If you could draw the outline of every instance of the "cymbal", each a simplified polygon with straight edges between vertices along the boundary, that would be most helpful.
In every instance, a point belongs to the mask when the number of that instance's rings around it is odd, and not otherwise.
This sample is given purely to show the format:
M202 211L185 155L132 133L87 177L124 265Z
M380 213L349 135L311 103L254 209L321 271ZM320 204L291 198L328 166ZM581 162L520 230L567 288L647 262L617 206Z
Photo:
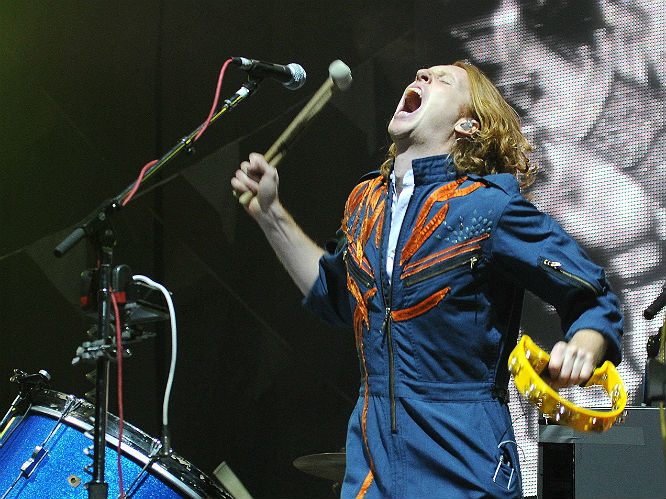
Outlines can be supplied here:
M323 453L303 456L295 459L292 464L298 469L306 473L319 477L335 481L340 483L344 478L346 465L344 452L338 452L336 453Z

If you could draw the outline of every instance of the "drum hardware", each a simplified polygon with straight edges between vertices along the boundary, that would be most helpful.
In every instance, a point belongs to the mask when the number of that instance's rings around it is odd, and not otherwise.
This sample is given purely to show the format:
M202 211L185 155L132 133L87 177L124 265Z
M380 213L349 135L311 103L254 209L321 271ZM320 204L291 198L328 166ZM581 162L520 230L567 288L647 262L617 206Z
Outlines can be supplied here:
M24 401L19 394L12 403L9 409L0 423L0 450L7 440L8 440L18 424L22 421L25 411L19 410L19 405Z
M74 475L70 475L67 480L70 486L74 488L78 487L82 482L80 478Z
M126 265L117 265L111 272L111 286L119 308L121 327L122 346L131 345L155 337L155 333L146 329L149 324L169 319L168 311L160 301L161 297L154 289L142 283L133 280L130 267ZM97 323L92 323L86 333L91 340L83 342L76 351L71 365L90 364L100 361L114 362L117 358L115 314L111 311L108 327L111 334L109 338L100 338ZM99 269L88 269L81 274L81 306L90 322L95 319L97 304L95 289L99 284L100 274ZM85 392L85 399L95 404L96 389ZM96 370L86 373L86 379L96 387ZM123 358L132 357L131 349L123 348Z
M109 343L99 340L84 341L76 350L76 355L72 361L72 365L76 365L82 362L93 362L100 358L105 358L113 363L117 358L117 353L115 333L115 326L111 325L110 329L114 334ZM139 330L125 326L122 331L122 346L135 344L148 339L154 338L156 333L143 330ZM130 349L124 347L123 352L123 358L131 357L132 353ZM96 337L96 327L92 326L87 333L90 337ZM88 380L94 383L95 376L94 375L86 376Z
M111 296L115 306L106 327L111 334L103 335L99 333L99 321L91 326L87 334L93 339L84 342L77 349L72 364L96 363L97 369L92 373L86 374L86 378L95 384L95 392L86 392L86 399L95 401L99 400L99 363L103 363L107 371L110 362L118 361L118 341L121 341L122 358L131 357L132 353L126 346L156 336L152 332L145 330L147 325L165 319L172 319L172 364L167 385L169 388L176 362L173 356L176 341L175 332L175 316L169 291L146 276L133 276L129 265L117 265L111 272ZM82 295L81 302L85 311L98 304L92 291L101 279L102 273L95 269L85 271L82 277ZM92 478L91 484L97 484L99 475L98 452L105 452L98 440L87 431L85 436L93 439L93 446L84 449L84 454L93 460L93 465L84 465L84 472L91 474ZM156 451L160 457L171 457L171 446L165 413L167 409L163 407L163 420L162 441ZM160 290L162 300L167 302L168 309L156 301L154 289ZM146 466L152 465L156 460L152 452ZM130 486L130 490L141 479L142 471ZM94 494L103 494L109 492L101 489L105 485L99 484L100 491ZM165 406L168 407L168 397L165 395ZM121 339L116 337L120 327ZM122 447L123 441L117 444ZM97 414L93 420L97 421Z
M51 377L49 373L45 370L41 370L35 374L28 374L15 368L13 374L10 378L9 381L20 385L18 394L0 423L0 449L14 430L14 426L15 418L18 417L20 422L27 409L21 410L20 405L29 405L29 395L31 390L35 388L45 388L49 384Z
M84 455L91 459L92 462L86 464L83 468L84 473L88 474L88 475L92 476L93 472L94 460L94 444L84 447L82 451ZM94 435L88 431L83 432L83 436L94 442Z
M71 499L83 499L88 493L86 486L80 488L82 473L90 474L94 472L94 446L89 446L93 434L95 406L73 396L40 388L34 388L17 403L22 418L15 418L11 423L14 429L12 438L4 437L6 445L0 452L0 491L6 499L33 499L37 497L67 497ZM186 460L173 453L164 459L159 453L162 446L160 441L152 438L130 424L124 423L125 434L120 448L123 471L133 479L124 496L136 499L233 499L222 485L208 477ZM104 440L108 453L107 462L113 462L118 455L113 455L118 448L118 418L109 413L108 430ZM109 492L117 496L119 484L117 475L109 474ZM14 485L14 476L9 476L4 472L25 466ZM29 472L30 478L21 478ZM35 447L34 441L43 443Z
M90 389L84 393L84 399L93 404L97 403L95 399L96 393L95 389L96 385L96 378L97 372L95 368L93 370L86 372L84 376L86 380L94 387ZM71 363L74 364L74 358Z
M126 323L121 326L121 337L123 345L129 345L138 343L144 340L154 338L156 333L142 329L129 327ZM97 335L97 329L95 325L92 325L86 333L91 338L95 338ZM113 334L112 342L116 343L115 325L111 324L111 330ZM115 322L115 317L112 318Z
M8 381L21 385L21 392L23 392L26 388L35 386L44 387L50 382L51 378L50 374L45 370L41 370L35 374L29 374L14 368L13 374Z
M103 344L110 343L112 299L113 252L116 242L115 232L111 223L111 212L120 207L116 200L106 200L80 223L74 231L54 249L54 254L59 257L63 255L83 238L87 236L96 257L98 272L97 286L95 294L96 300L97 339ZM105 464L105 442L107 418L109 359L103 354L95 359L96 372L95 383L94 449L92 478L87 484L88 499L108 499L108 484L105 480L104 472Z
M149 455L148 454L149 459L130 484L127 489L125 493L125 497L132 497L135 491L134 488L139 482L140 478L142 478L150 466L157 461L163 446L159 441L155 440L156 441L151 442L151 447Z
M127 345L134 344L156 336L154 332L146 330L146 326L169 319L169 313L162 303L162 297L157 291L142 283L133 280L131 268L127 265L123 264L113 268L111 272L111 289L118 305L120 316L122 344ZM97 323L92 323L86 334L93 340L83 342L81 346L77 348L72 364L76 365L82 362L95 362L101 358L113 362L117 355L116 338L115 313L110 310L110 322L108 326L111 333L109 339L100 337ZM88 269L81 274L81 305L87 317L92 321L96 318L98 302L95 291L99 284L100 274L99 269ZM123 358L132 357L130 349L123 349Z
M92 476L93 472L93 468L94 464L91 462L83 467L83 471L87 474L91 476ZM83 450L84 454L90 458L93 459L93 452L94 446L91 445Z
M81 275L81 305L89 320L97 318L96 322L92 323L86 334L92 339L83 342L77 349L71 364L96 364L96 370L86 374L86 378L93 383L96 389L86 392L85 397L96 405L95 424L92 449L87 449L86 455L93 460L92 466L86 465L83 470L92 475L90 499L106 499L108 493L107 486L103 480L105 447L102 440L106 430L106 410L108 369L109 363L117 361L118 349L116 330L116 322L120 323L122 347L122 358L132 357L132 352L126 346L154 337L156 333L146 330L147 326L170 318L169 312L165 308L155 290L141 282L134 281L130 266L122 264L111 268L112 250L108 247L104 247L102 252L109 263L98 268L85 270ZM109 304L113 298L118 308L118 318Z
M41 444L34 447L30 458L21 465L19 474L0 499L5 499L14 488L22 477L29 480L37 468L43 461L49 452L47 445L56 432L60 429L63 419L82 402L76 399L72 395L68 395L66 403L60 416ZM22 417L18 424L14 425L16 429L22 420Z
M163 446L159 440L151 442L150 452L148 456L148 460L140 470L127 489L124 493L124 496L129 498L137 490L133 490L140 480L145 474L150 466L157 462L160 456L160 452ZM83 449L83 453L92 459L94 454L94 446L91 445ZM89 463L88 465L84 466L83 471L92 476L92 469L93 463ZM90 440L94 440L94 437L89 431L84 432L84 436Z
M77 365L80 363L93 363L100 359L105 359L109 361L116 359L117 353L117 349L114 340L111 344L107 344L104 340L85 341L76 349L76 355L72 360L72 365ZM131 350L124 348L122 352L123 358L128 358L132 356Z
M139 281L135 281L130 267L125 264L114 266L111 272L111 286L122 315L122 323L127 326L151 324L169 319L168 309L164 306L162 295L155 289ZM94 268L85 270L81 275L81 292L80 301L82 309L91 322L95 324L98 301L96 293L100 277L99 269ZM115 320L115 314L110 310L111 318ZM123 341L126 337L124 329L123 334Z

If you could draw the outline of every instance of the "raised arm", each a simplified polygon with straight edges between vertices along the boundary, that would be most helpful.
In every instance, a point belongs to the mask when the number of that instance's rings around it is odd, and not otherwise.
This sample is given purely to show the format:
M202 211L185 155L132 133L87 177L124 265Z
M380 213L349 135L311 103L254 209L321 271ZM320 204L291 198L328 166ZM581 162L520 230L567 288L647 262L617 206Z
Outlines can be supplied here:
M249 190L255 194L245 210L256 220L276 254L301 292L305 295L310 291L319 273L319 260L325 251L305 234L279 201L278 191L279 179L277 170L269 164L261 154L251 153L248 161L242 162L231 182L234 191L239 195Z

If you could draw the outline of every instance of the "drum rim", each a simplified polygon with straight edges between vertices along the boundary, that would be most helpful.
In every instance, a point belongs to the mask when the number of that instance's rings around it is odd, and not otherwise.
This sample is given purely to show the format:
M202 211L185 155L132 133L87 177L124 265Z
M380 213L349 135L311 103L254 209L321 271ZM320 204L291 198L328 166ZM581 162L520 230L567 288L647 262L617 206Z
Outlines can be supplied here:
M150 466L151 470L176 486L182 491L194 499L232 497L215 479L209 476L188 460L176 453L171 452L168 456L170 460L167 464L162 458L156 461ZM138 441L140 436L147 443L159 441L137 427L127 422L123 422L123 441L121 445L121 452L125 453L128 457L143 465L149 462L149 450L142 447L142 443ZM58 410L58 403L65 403L68 395L62 392L46 389L35 389L30 394L31 404L26 414L31 412L40 413L46 416L58 418L62 415L62 410ZM94 427L94 406L88 402L73 395L81 403L63 418L63 422L85 433L91 431ZM111 413L107 414L107 431L105 435L105 443L117 452L118 444L118 428L119 418ZM169 464L173 465L182 476L175 475L169 468Z

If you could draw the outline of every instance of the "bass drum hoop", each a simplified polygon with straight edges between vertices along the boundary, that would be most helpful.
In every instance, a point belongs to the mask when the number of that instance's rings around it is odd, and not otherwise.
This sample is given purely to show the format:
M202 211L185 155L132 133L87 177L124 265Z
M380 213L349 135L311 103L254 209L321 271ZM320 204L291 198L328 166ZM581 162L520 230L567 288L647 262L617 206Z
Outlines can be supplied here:
M216 479L209 477L187 460L174 453L170 453L167 458L162 457L151 464L150 470L170 486L175 486L183 493L194 499L234 499ZM149 462L151 446L158 441L133 425L123 421L123 441L121 445L121 454L144 466ZM30 412L40 414L58 419L63 413L68 395L54 390L36 389L29 394L31 405L26 414ZM95 406L81 399L76 399L80 402L62 419L68 425L83 432L91 432L94 428ZM108 412L105 440L107 445L117 451L119 418Z

